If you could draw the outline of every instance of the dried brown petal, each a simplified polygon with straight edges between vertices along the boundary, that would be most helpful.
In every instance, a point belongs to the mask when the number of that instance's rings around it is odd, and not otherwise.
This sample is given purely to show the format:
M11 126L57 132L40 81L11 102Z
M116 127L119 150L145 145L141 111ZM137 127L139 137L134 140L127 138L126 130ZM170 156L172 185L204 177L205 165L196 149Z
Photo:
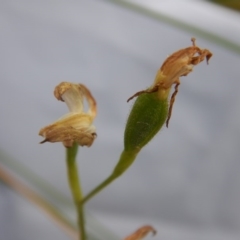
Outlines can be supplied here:
M77 90L78 91L79 91L77 86L78 86L77 84L73 84L69 82L63 82L61 83L55 87L54 92L54 96L59 100L64 101L61 96L68 90L71 89L76 88Z
M181 49L171 55L165 60L157 74L154 83L154 85L159 85L159 87L161 87L165 89L169 88L179 80L179 77L183 76L187 76L193 69L194 65L196 65L203 61L206 57L207 63L210 58L211 58L212 54L209 50L205 49L201 49L195 45L195 38L192 38L193 46L187 48Z
M153 84L150 88L140 91L136 93L127 100L128 101L135 97L136 97L144 93L149 93L158 92L159 99L165 99L168 97L170 89L171 89L172 85L175 85L175 90L171 97L168 116L166 123L167 127L168 126L171 115L173 104L178 91L178 88L180 84L180 76L186 76L192 71L194 66L206 59L207 63L212 56L212 54L209 50L205 49L201 49L195 45L195 38L191 38L193 45L187 48L181 49L179 51L175 52L166 59L157 73Z
M66 82L62 82L54 89L54 94L57 99L65 102L69 108L70 112L55 122L45 127L40 130L39 134L45 138L41 143L48 142L63 142L65 147L71 147L75 141L82 146L91 146L93 142L97 135L95 128L92 124L94 118L95 118L97 110L96 109L96 102L88 89L84 85L80 84L75 84ZM89 105L89 109L86 114L83 110L83 97L86 97Z
M123 240L142 240L148 233L152 232L154 236L156 234L156 230L151 226L147 226L149 225L145 226L144 226L140 228L130 235Z
M93 142L96 137L96 133L95 128L91 123L92 123L92 119L88 114L78 113L76 114L69 114L65 117L64 117L52 124L48 126L47 126L40 130L39 135L40 135L46 138L40 143L49 142L63 142L63 144L67 147L71 147L75 141L76 142L82 146L91 146Z

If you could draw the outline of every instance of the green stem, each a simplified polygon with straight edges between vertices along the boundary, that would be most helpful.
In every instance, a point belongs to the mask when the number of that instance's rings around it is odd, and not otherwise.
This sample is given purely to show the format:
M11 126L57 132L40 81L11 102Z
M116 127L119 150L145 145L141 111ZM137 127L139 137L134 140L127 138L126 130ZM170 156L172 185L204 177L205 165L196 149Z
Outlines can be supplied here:
M76 157L78 149L78 146L75 142L74 144L71 148L67 148L66 151L66 155L67 171L69 184L72 194L74 202L76 206L78 218L78 227L80 232L79 235L79 240L85 240L86 238L85 225L84 217L84 213L82 204L80 204L83 198L83 196L82 192L78 175L77 163L76 162Z
M107 178L87 195L83 198L82 203L83 204L85 203L107 186L126 171L132 164L136 158L140 150L154 137L164 124L167 117L168 111L168 104L167 99L169 92L167 94L163 99L159 98L159 92L149 94L143 94L138 97L134 104L131 112L128 119L125 130L124 135L124 149L116 166L113 171L111 175Z
M82 205L92 198L94 196L103 189L107 186L113 181L125 172L130 166L134 161L139 151L139 150L126 151L124 150L121 155L118 163L114 169L111 175L107 178L100 184L82 199Z

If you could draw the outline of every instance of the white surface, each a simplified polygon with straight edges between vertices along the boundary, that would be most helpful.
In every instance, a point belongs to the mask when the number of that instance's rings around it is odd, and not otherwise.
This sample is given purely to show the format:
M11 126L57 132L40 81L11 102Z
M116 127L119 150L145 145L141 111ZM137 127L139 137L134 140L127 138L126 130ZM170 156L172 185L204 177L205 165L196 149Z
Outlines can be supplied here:
M0 109L1 115L0 134L0 147L11 156L28 165L31 169L69 195L65 173L64 150L61 144L38 144L41 139L38 135L39 129L55 120L67 111L63 103L56 101L52 93L55 85L64 80L84 83L90 88L98 103L99 113L95 122L97 128L98 138L90 149L85 148L80 150L79 155L80 170L85 192L89 191L111 173L122 149L122 141L124 125L132 103L127 104L125 100L134 93L151 85L157 70L167 56L177 50L189 46L192 33L185 32L118 6L102 1L66 1L62 0L34 1L7 1L1 2L0 17L1 36L0 41L0 62L1 70ZM197 229L203 231L204 237L199 239L214 239L207 229L218 229L222 231L238 233L240 225L240 193L239 188L240 178L239 143L240 139L239 76L240 56L206 40L196 36L199 47L210 49L214 55L208 66L204 63L196 67L190 75L183 79L174 107L169 129L164 128L147 147L143 149L134 165L118 180L89 203L88 207L92 212L99 211L106 214L106 222L117 222L126 234L138 227L138 220L134 229L128 229L128 222L120 215L137 219L152 219L152 225L157 228L158 223L171 223L172 228L183 225L183 229ZM190 22L193 12L201 21L201 25L222 36L226 33L227 38L239 44L240 40L236 33L240 31L236 23L240 18L237 14L202 3L200 12L198 0L189 4L181 2L163 2L163 12L181 19L189 17ZM166 239L182 239L187 234L181 232ZM229 27L221 23L219 19L227 22ZM204 14L204 9L205 4L205 10L211 14ZM114 217L107 220L110 215ZM3 216L0 221L5 221Z

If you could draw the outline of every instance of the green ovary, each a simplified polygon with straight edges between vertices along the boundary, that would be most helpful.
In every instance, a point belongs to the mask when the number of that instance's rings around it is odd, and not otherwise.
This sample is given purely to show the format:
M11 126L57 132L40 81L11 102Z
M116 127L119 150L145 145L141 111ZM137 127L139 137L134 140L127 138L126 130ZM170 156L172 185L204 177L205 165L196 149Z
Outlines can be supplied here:
M145 93L140 95L136 100L134 104L128 119L125 130L124 139L124 143L125 151L129 151L138 149L139 150L149 142L157 133L161 128L165 122L168 114L168 102L167 98L168 94L166 94L166 98L162 99L159 99L159 95L157 91L156 93Z

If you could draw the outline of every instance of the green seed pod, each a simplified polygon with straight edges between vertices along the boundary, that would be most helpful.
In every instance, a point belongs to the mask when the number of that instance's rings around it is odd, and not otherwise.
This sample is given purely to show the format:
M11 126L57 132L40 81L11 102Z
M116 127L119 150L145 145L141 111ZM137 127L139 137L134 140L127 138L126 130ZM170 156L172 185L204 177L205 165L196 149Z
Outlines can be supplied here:
M137 149L139 150L149 142L157 133L166 121L168 113L168 103L167 98L163 99L159 99L157 92L149 94L150 93L144 93L137 98L133 106L126 125L124 136L124 147L125 151L129 151Z

